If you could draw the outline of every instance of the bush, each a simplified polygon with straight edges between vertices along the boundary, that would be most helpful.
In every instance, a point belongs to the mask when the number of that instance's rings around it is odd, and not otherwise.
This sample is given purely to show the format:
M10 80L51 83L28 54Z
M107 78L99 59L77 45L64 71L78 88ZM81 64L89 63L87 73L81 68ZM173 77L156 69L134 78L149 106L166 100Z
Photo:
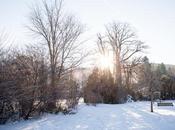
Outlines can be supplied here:
M114 80L110 71L105 71L101 72L96 68L95 68L92 73L89 77L86 85L84 89L84 99L85 103L89 103L93 104L98 103L111 103L109 104L117 103L117 88L114 82Z

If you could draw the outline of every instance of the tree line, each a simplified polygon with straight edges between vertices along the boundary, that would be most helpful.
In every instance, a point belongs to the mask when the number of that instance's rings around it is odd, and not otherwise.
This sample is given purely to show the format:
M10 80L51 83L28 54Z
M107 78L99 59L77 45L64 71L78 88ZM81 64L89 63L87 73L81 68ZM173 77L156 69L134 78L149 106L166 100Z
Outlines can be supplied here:
M162 63L160 64L150 63L148 58L145 56L141 58L137 65L133 66L135 67L128 69L131 71L125 71L125 67L121 69L122 74L121 79L122 85L119 87L114 76L113 75L110 70L101 70L98 68L94 68L94 69L87 80L87 83L83 90L84 92L84 99L87 104L107 103L111 104L121 103L125 103L127 100L128 96L131 96L133 101L151 101L151 112L153 112L153 101L159 100L174 100L175 98L175 68L174 66L168 67Z

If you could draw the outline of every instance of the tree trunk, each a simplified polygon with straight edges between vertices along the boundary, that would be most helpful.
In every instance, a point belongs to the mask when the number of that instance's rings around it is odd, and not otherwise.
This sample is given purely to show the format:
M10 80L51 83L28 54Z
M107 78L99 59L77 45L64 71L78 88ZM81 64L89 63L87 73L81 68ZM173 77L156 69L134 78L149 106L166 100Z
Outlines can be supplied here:
M56 102L57 98L56 95L57 97L56 92L56 77L55 68L52 64L51 67L51 85L49 89L50 90L48 94L50 95L48 95L49 99L46 104L47 104L47 107L46 107L49 112L50 110L50 112L54 110L56 107Z
M119 53L116 53L116 79L117 87L121 87L122 82L121 79L122 81L121 76L121 66Z

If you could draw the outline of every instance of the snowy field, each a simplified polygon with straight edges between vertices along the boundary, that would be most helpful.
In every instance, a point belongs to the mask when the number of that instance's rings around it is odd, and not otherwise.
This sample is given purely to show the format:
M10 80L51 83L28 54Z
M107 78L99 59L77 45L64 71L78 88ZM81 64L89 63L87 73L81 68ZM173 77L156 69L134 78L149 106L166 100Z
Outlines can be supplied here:
M27 121L22 121L14 123L10 123L5 125L0 125L0 130L175 130L175 106L173 107L157 107L155 102L154 107L154 113L150 113L150 102L136 102L134 103L129 103L125 104L115 105L100 104L95 107L96 106L87 106L83 104L79 105L78 108L78 113L73 115L46 115L44 116L40 119L35 119Z

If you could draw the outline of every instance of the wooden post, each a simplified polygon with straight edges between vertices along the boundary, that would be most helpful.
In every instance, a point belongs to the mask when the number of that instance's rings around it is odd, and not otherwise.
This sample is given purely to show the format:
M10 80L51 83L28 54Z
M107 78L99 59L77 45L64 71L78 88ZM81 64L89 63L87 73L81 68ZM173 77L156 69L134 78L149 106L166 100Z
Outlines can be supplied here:
M151 90L151 112L153 112L153 92Z

